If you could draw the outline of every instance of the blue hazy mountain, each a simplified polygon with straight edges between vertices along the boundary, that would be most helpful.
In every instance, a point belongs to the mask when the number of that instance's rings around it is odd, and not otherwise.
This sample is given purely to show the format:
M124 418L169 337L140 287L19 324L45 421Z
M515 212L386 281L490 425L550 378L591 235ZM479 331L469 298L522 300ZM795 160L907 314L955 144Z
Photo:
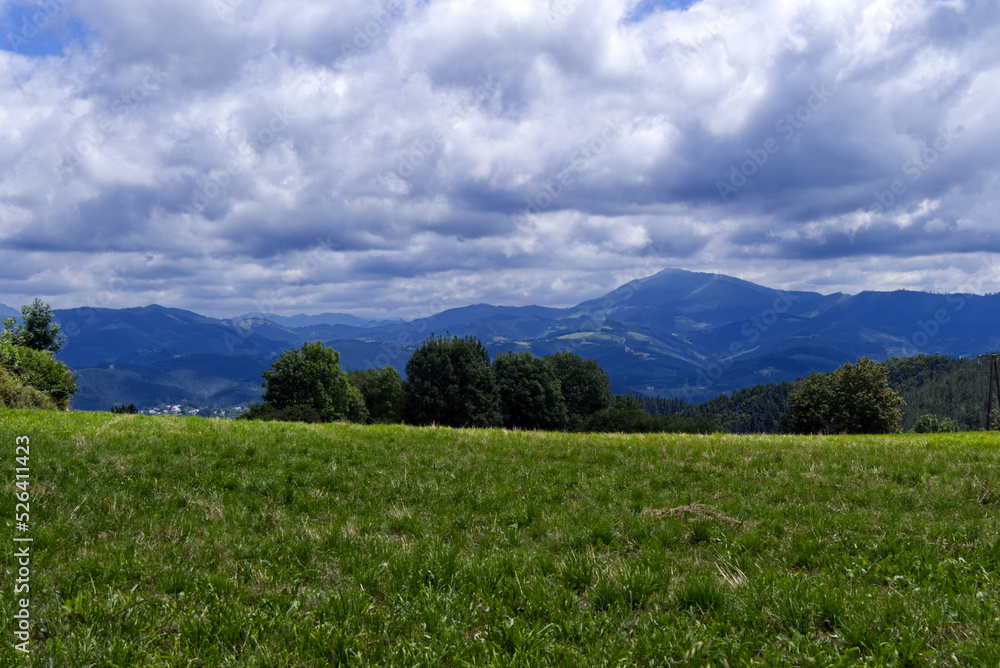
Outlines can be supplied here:
M324 313L316 315L299 314L292 316L283 316L274 314L254 312L233 318L235 321L258 320L266 320L285 327L296 328L324 325L338 326L343 325L364 328L385 324L395 324L402 323L402 320L375 320L360 318L350 314L334 313Z
M256 312L225 321L158 305L129 309L74 309L54 311L69 340L58 356L81 375L81 389L73 403L78 409L105 409L116 402L149 405L186 402L204 408L250 402L260 396L260 375L279 353L307 341L321 340L340 351L345 368L392 365L402 371L412 351L430 334L476 335L491 351L524 350L543 355L566 349L599 362L609 373L615 391L676 396L695 401L761 382L792 380L813 370L828 371L864 355L877 359L938 352L955 357L975 355L1000 348L1000 295L952 295L905 291L825 295L813 292L776 290L724 275L670 269L632 281L602 296L568 308L494 306L482 304L456 308L413 321L373 321L340 314L281 317Z

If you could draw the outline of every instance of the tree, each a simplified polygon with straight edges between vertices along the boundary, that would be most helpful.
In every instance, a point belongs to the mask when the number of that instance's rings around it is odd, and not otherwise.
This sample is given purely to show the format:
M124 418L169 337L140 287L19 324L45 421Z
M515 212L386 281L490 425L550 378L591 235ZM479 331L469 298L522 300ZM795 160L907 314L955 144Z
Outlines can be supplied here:
M364 422L367 416L363 399L359 391L350 384L339 363L339 352L318 342L303 344L302 348L285 351L263 374L264 384L263 404L252 405L247 414L247 419L269 419L311 422L329 422L341 420Z
M559 381L568 414L568 428L575 431L581 429L588 417L601 410L608 408L612 400L612 394L609 377L596 361L583 359L577 355L566 351L562 351L544 358L553 370L555 376Z
M347 376L350 383L357 388L363 397L368 413L370 422L386 424L397 423L402 421L406 398L404 383L398 371L389 365L378 369L369 369L348 371Z
M898 431L903 401L889 386L886 368L862 356L855 365L847 363L828 375L811 374L789 397L786 413L782 417L782 430L789 433L836 433L859 434L891 433Z
M780 418L781 431L785 433L807 434L812 433L830 433L833 428L834 392L832 376L825 374L819 374L813 371L801 384L799 388L792 391L788 398L785 411Z
M31 305L21 306L23 325L17 323L15 318L9 318L3 321L4 330L2 340L11 344L41 351L57 352L65 342L59 325L53 321L53 314L49 306L36 298Z
M491 427L500 425L499 403L494 372L488 353L482 343L474 337L461 338L449 336L428 338L412 355L406 366L406 419L415 424L437 424L456 427Z
M503 425L510 428L558 430L564 429L568 421L566 406L559 381L551 365L544 360L527 352L498 354L493 364L499 395Z

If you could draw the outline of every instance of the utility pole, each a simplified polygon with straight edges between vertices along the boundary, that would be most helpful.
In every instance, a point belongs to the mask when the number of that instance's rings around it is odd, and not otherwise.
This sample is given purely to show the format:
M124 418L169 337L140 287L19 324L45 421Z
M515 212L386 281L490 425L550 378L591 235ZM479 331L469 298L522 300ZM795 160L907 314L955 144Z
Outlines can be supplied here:
M990 430L992 426L992 417L994 390L996 390L998 405L1000 405L1000 361L1000 353L993 353L978 356L980 359L987 358L990 368L990 373L988 397L988 401L986 409L986 430Z

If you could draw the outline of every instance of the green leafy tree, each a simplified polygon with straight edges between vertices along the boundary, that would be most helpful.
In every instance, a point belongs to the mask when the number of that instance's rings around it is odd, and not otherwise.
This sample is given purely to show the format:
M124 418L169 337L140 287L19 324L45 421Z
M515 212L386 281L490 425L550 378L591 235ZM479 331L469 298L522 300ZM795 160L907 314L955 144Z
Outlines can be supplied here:
M263 374L264 384L263 404L253 404L245 414L247 419L267 419L310 422L329 422L341 420L364 422L368 416L361 393L350 384L339 362L339 352L318 342L303 344L302 348L285 351Z
M551 365L544 360L527 352L498 354L493 365L497 383L504 426L511 428L557 430L565 429L568 422L566 406L559 381Z
M390 366L377 369L370 369L347 371L348 381L362 394L371 422L386 424L402 422L406 399L405 387L402 378L396 369Z
M39 351L59 352L65 340L59 325L53 321L54 316L49 306L36 298L31 305L21 306L23 325L16 322L16 318L9 318L3 321L4 330L1 341Z
M585 421L593 414L609 407L612 401L612 392L608 375L595 360L585 360L573 353L563 351L544 357L545 361L549 364L560 384L561 391L566 405L569 429L574 431L583 428Z
M782 417L783 431L790 433L837 433L860 434L892 433L899 430L903 400L890 388L885 367L864 357L855 364L847 363L828 375L811 374L800 388L789 395L787 411Z
M855 365L848 363L833 372L835 393L834 423L839 432L854 434L873 434L898 432L903 400L889 386L886 369L881 365L863 356Z
M50 350L42 350L0 342L0 363L23 384L43 393L50 397L55 407L61 410L67 410L72 396L79 389L75 382L77 377L68 366L56 360Z
M412 355L406 366L406 419L413 424L436 424L455 427L491 427L500 425L499 401L494 371L487 351L481 342L473 337L461 338L449 336L428 338Z
M799 388L792 390L788 397L785 410L780 419L781 431L785 433L810 434L831 433L834 427L833 418L835 395L832 375L826 374L819 374L813 371L801 384Z

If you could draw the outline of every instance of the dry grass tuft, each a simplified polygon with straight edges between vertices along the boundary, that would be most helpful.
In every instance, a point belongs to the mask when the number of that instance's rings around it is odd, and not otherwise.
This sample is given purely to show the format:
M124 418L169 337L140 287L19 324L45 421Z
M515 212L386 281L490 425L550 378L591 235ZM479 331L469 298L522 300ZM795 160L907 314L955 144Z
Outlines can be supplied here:
M687 517L688 521L696 521L703 518L709 518L718 520L732 524L737 524L751 528L756 527L757 523L750 521L744 521L729 516L723 512L700 503L696 503L690 505L669 509L644 509L643 514L656 517Z

